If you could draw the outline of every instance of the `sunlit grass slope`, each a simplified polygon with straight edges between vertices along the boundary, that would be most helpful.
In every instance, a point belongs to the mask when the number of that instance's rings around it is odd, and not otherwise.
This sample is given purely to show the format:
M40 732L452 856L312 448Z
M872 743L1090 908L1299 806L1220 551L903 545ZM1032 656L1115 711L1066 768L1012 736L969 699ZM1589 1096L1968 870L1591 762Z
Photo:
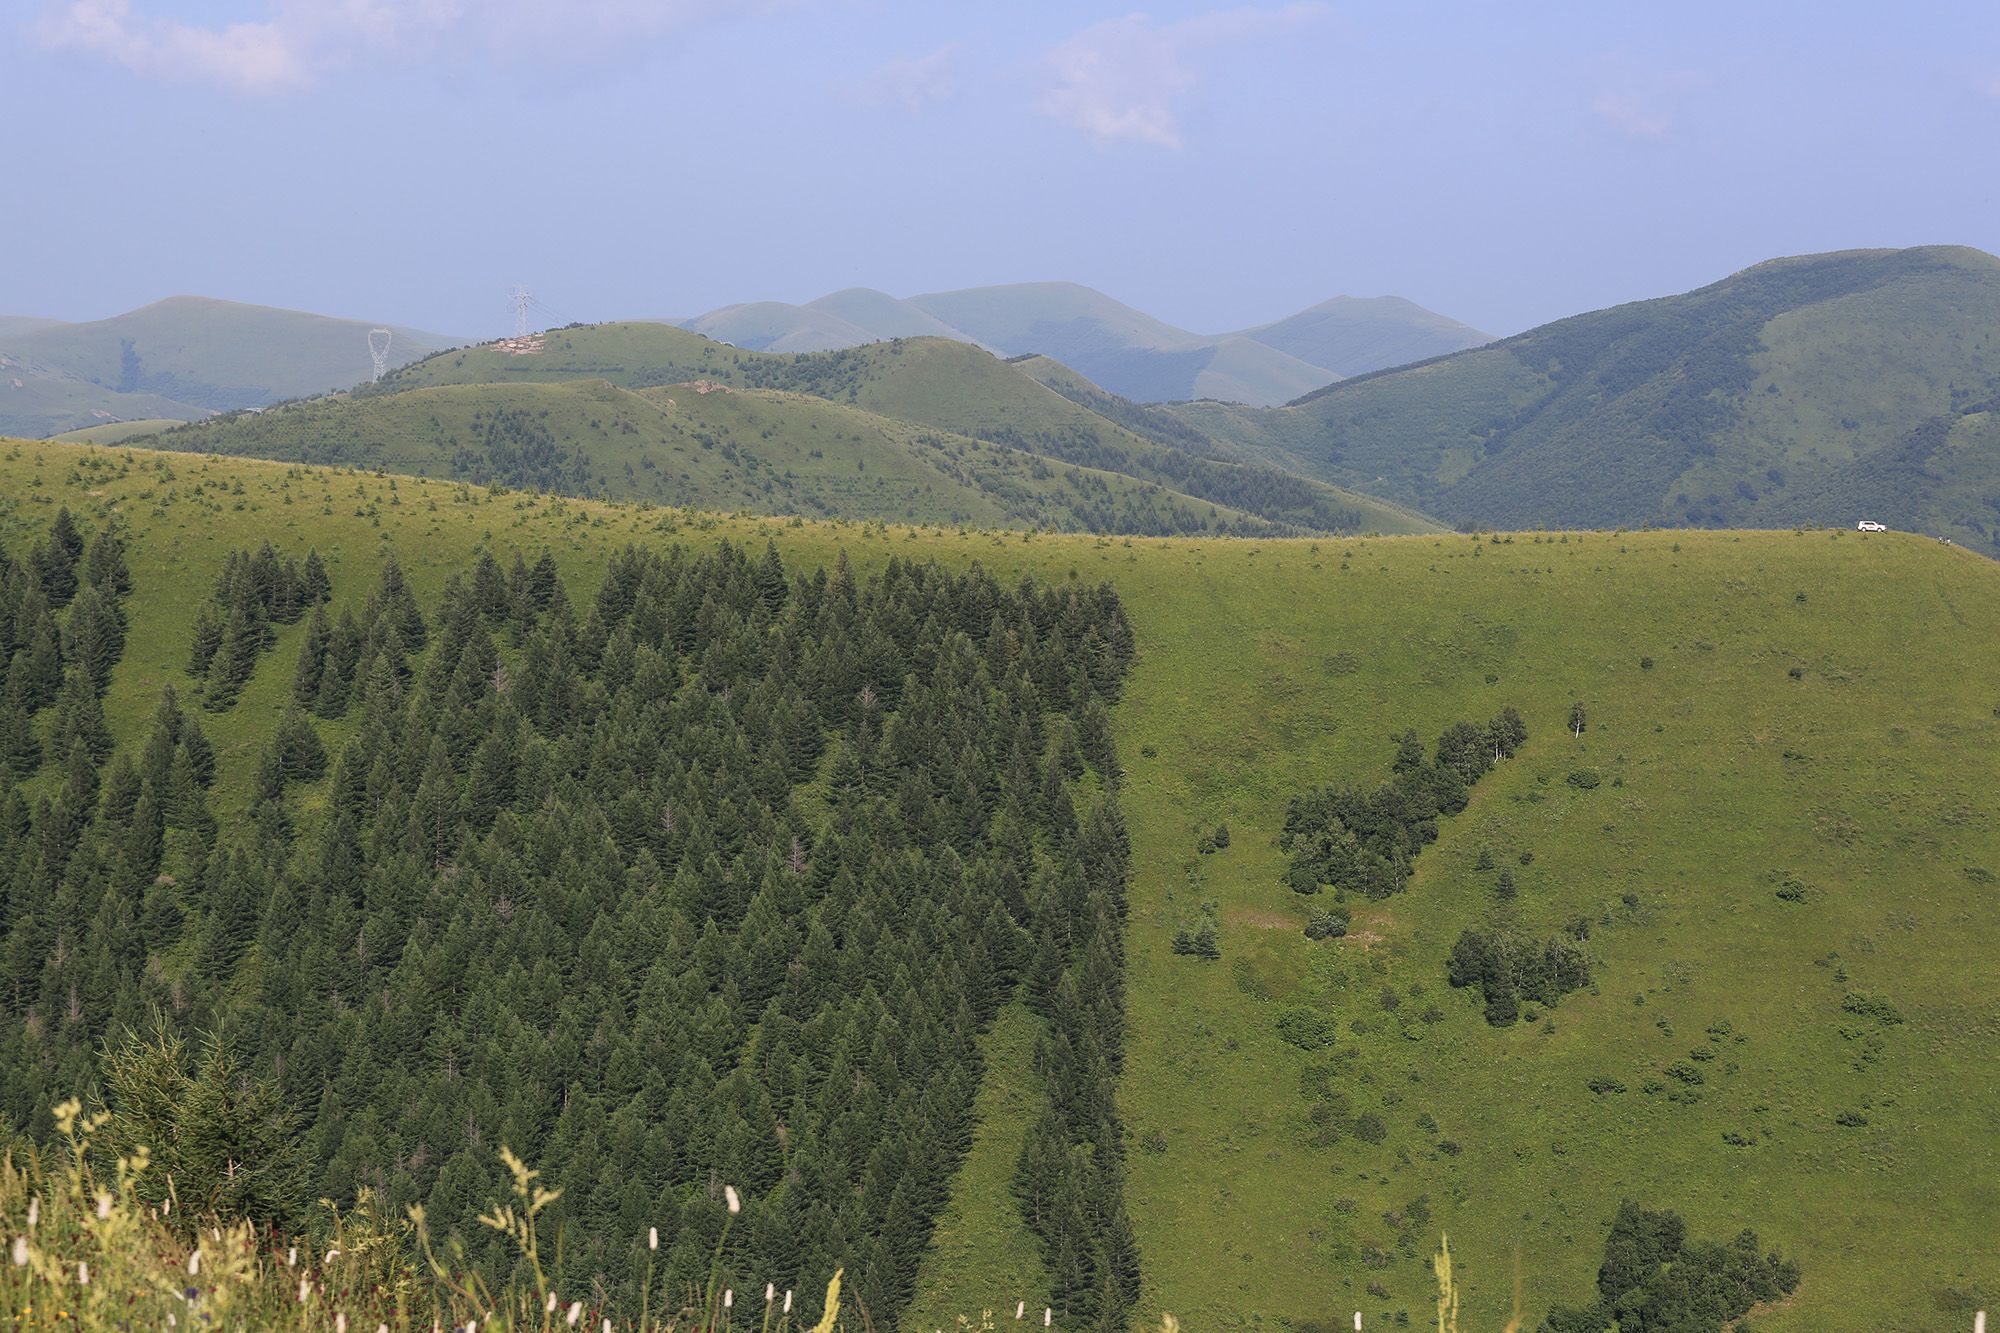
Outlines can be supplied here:
M1177 492L1148 480L1044 457L801 393L771 389L731 389L705 380L638 391L589 379L582 382L452 385L378 396L308 399L260 414L231 416L166 432L157 443L179 450L360 467L579 495L782 515L1065 529L1199 530L1205 525L1283 532L1258 516Z
M1134 853L1123 1112L1132 1134L1128 1198L1143 1254L1147 1307L1207 1330L1426 1318L1436 1231L1450 1232L1470 1328L1501 1328L1518 1298L1530 1329L1551 1304L1587 1297L1619 1199L1679 1210L1702 1237L1749 1227L1802 1262L1805 1280L1785 1307L1753 1316L1759 1331L1957 1328L1999 1289L2000 1001L2000 839L1991 794L2000 780L2000 566L1922 538L1819 532L1446 536L1344 541L1130 540L708 517L329 470L78 446L24 444L0 450L0 536L15 550L65 502L95 523L114 510L132 526L133 626L106 705L121 740L137 737L163 683L180 680L196 604L228 552L268 538L289 554L319 548L341 600L362 597L392 547L425 599L480 549L553 550L578 588L595 586L608 552L630 541L776 540L790 563L849 557L862 570L899 555L1116 584L1138 632L1141 658L1116 714ZM1357 911L1347 940L1308 943L1274 843L1289 796L1312 784L1385 779L1395 732L1488 717L1517 706L1532 734L1420 856L1409 892ZM1003 1109L968 1159L917 1309L1000 1305L1033 1270L1012 1220ZM1463 928L1503 924L1536 939L1587 917L1595 985L1508 1029L1488 1028L1472 998L1445 985L1444 957ZM253 750L281 714L301 629L284 628L235 709L202 721L219 749ZM1170 952L1172 933L1213 902L1223 957L1212 963ZM1279 1017L1299 1010L1332 1022L1334 1044L1309 1054L1279 1039ZM982 1108L1004 1108L1023 1078L1001 1025ZM1336 1139L1309 1112L1324 1092L1344 1102ZM1511 872L1519 898L1501 903L1480 853ZM1196 842L1220 820L1234 833L1227 850L1200 856ZM1589 716L1580 739L1563 726L1578 699ZM215 796L225 825L247 791Z
M788 390L850 405L903 422L994 442L1059 461L1116 472L1302 530L1400 533L1437 530L1438 524L1413 510L1221 451L1207 436L1166 414L1117 398L1064 368L1060 382L1041 369L1047 358L1004 362L983 349L943 337L917 337L809 355L762 353L722 345L685 330L645 323L611 323L549 331L533 353L517 354L496 344L442 353L399 371L368 392L377 394L438 385L558 384L597 379L636 389L696 380L745 388ZM235 452L285 457L271 448L251 447L266 425L241 422Z

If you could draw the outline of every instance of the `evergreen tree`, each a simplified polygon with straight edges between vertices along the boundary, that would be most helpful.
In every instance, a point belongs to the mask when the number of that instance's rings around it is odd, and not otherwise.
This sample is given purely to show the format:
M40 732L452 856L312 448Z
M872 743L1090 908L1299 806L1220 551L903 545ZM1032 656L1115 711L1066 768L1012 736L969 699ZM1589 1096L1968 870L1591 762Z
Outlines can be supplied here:
M316 729L300 710L295 706L287 710L275 734L275 747L278 766L286 783L316 781L326 773L327 756Z
M323 563L316 549L309 549L299 581L299 598L302 605L309 608L319 607L331 601L331 582Z

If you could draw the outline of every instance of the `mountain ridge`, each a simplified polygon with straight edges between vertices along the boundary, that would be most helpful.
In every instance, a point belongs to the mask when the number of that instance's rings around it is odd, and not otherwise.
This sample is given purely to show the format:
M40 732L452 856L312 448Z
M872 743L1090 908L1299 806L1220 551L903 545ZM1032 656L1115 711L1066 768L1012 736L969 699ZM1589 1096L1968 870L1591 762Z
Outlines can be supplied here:
M1928 422L1952 438L1985 441L1984 430L1952 426L2000 398L2000 260L1968 246L1838 251L1768 260L1691 291L1575 315L1472 349L1337 382L1276 409L1189 403L1163 409L1224 447L1330 481L1402 501L1457 524L1486 527L1849 525L1887 492L1896 496L1898 524L2000 553L2000 526L1980 449L1918 453L1903 447Z
M1097 391L1062 393L978 347L930 336L827 352L790 354L749 352L664 323L628 322L550 330L524 352L509 340L434 354L361 389L213 419L162 433L159 445L187 451L388 468L574 494L802 515L1146 534L1189 532L1264 534L1435 530L1422 514L1245 459L1208 455L1198 434Z
M1491 336L1400 297L1336 297L1277 321L1231 332L1204 334L1180 328L1081 284L1054 280L937 291L899 298L871 288L847 288L802 304L764 301L725 306L678 324L722 341L758 351L824 351L893 338L930 335L958 339L1006 356L1049 355L1114 393L1143 403L1207 397L1274 407L1341 377L1482 344Z

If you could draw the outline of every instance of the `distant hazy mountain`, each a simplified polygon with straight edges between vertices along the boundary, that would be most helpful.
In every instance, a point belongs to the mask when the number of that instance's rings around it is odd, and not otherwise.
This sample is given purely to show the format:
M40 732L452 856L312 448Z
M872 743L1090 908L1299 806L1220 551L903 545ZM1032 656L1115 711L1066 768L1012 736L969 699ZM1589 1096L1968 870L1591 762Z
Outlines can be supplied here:
M1488 343L1490 336L1394 295L1371 298L1340 296L1280 321L1242 331L1239 336L1270 346L1316 366L1331 370L1344 378L1420 361Z
M800 306L771 301L731 306L682 322L682 326L750 350L793 352L829 350L900 337L937 336L973 343L1006 356L1043 355L1061 362L1108 391L1142 403L1207 398L1264 406L1288 402L1338 379L1486 343L1489 336L1400 298L1337 298L1282 321L1233 334L1209 336L1178 328L1077 283L1049 282L985 287L899 298L868 289L848 289Z
M1606 527L1650 522L1717 527L1850 525L1861 517L1955 538L2000 555L2000 259L1964 246L1834 253L1768 261L1695 291L1570 317L1488 345L1424 363L1339 382L1291 406L1272 410L1184 403L1170 412L1234 450L1468 525Z
M372 375L367 323L196 297L175 297L109 319L75 324L14 317L0 318L0 434L44 436L121 420L149 418L196 419L215 411L253 407L358 384ZM405 364L451 344L452 339L412 329L391 328L390 366Z

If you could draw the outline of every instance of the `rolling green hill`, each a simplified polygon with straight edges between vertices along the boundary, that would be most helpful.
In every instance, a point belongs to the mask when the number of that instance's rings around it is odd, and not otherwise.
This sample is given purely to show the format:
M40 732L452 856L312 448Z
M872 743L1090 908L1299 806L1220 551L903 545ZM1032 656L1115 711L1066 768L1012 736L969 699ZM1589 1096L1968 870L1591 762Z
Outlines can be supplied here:
M745 352L663 324L622 323L553 330L528 354L491 344L444 353L406 367L357 394L192 427L161 437L167 447L275 458L371 458L440 475L495 476L514 484L560 485L569 492L791 513L922 519L962 516L964 521L1118 531L1421 531L1437 526L1408 509L1268 468L1189 451L1202 436L1092 388L1055 392L1031 374L964 343L934 338L902 340L827 353L786 355ZM928 462L894 485L900 462L862 486L791 495L784 473L820 474L828 436L850 434L843 417L822 426L816 403L846 407L855 426L899 452L936 450L945 432L962 460L982 460L962 479L939 478ZM659 412L657 388L691 384L673 395L685 411L716 419L716 439L776 465L770 476L741 485L681 466L647 474L632 449L671 422ZM540 453L585 457L535 479L518 469L518 451L482 465L468 427L484 393L508 412L535 412ZM718 386L753 395L791 395L790 406L755 424L756 438L731 436L730 395L700 392ZM427 426L429 409L390 403L417 389L453 389L451 415L452 428ZM1086 482L1116 490L1048 507L1048 481ZM544 394L530 410L517 389L589 386L588 392ZM420 455L408 452L414 424L432 436ZM602 421L602 405L622 403L617 424ZM955 493L997 486L986 501ZM644 390L648 400L627 401L627 389ZM738 462L709 459L727 473Z
M1115 532L1272 531L1272 522L1132 477L1062 462L791 391L728 388L709 381L637 391L589 379L555 384L453 385L381 395L311 399L259 414L239 414L174 429L156 439L179 450L354 466L568 494L785 515Z
M1620 1199L1680 1211L1696 1236L1725 1238L1748 1226L1803 1266L1797 1292L1752 1320L1763 1331L1961 1328L2000 1285L1993 1251L2000 1023L1987 963L2000 945L2000 838L1986 795L2000 778L2000 565L1907 534L1671 532L1235 542L1010 535L711 517L281 464L40 443L0 453L0 545L23 554L65 504L91 532L115 517L127 526L130 627L103 709L119 744L141 747L163 684L182 679L196 614L227 554L263 541L322 553L340 606L359 606L393 550L425 610L478 553L553 552L580 608L627 543L774 541L794 572L845 556L859 577L909 558L1116 589L1138 651L1113 717L1133 867L1124 949L1126 1054L1118 1093L1146 1316L1172 1309L1189 1329L1344 1327L1357 1308L1373 1327L1424 1326L1434 1289L1424 1259L1448 1231L1474 1329L1584 1301ZM1290 800L1315 786L1385 782L1406 727L1426 746L1456 720L1479 721L1518 708L1529 738L1438 825L1405 890L1378 901L1353 894L1346 937L1312 941L1300 929L1329 899L1289 888L1278 843ZM1035 1104L1031 1048L1012 1009L989 1031L979 1124L936 1235L907 1327L1036 1298L1047 1271L1017 1222L1008 1182ZM1448 978L1447 959L1463 931L1502 928L1535 942L1559 930L1585 935L1591 984L1498 1028ZM201 717L227 778L208 797L222 827L251 835L249 771L282 715L306 627L282 626L230 711ZM435 1127L381 1122L366 1130L392 1177ZM323 777L286 798L309 846L328 795ZM1175 953L1176 933L1212 922L1219 959ZM52 765L29 781L34 796L64 780ZM337 747L356 723L316 723Z
M2000 514L1975 478L1985 475L1977 422L1958 431L1955 422L2000 402L2000 259L1960 246L1858 251L1771 261L1691 293L1581 315L1437 361L1345 381L1276 411L1193 403L1172 409L1183 421L1284 466L1406 502L1455 523L1486 526L1850 524L1866 516L2000 551ZM1932 438L1960 441L1951 449L1930 448Z
M259 406L365 382L372 372L367 323L196 297L175 297L102 321L0 330L0 433L44 435L120 420L153 418L196 419L212 412ZM449 339L415 330L393 327L389 352L392 364L401 364L445 346Z

